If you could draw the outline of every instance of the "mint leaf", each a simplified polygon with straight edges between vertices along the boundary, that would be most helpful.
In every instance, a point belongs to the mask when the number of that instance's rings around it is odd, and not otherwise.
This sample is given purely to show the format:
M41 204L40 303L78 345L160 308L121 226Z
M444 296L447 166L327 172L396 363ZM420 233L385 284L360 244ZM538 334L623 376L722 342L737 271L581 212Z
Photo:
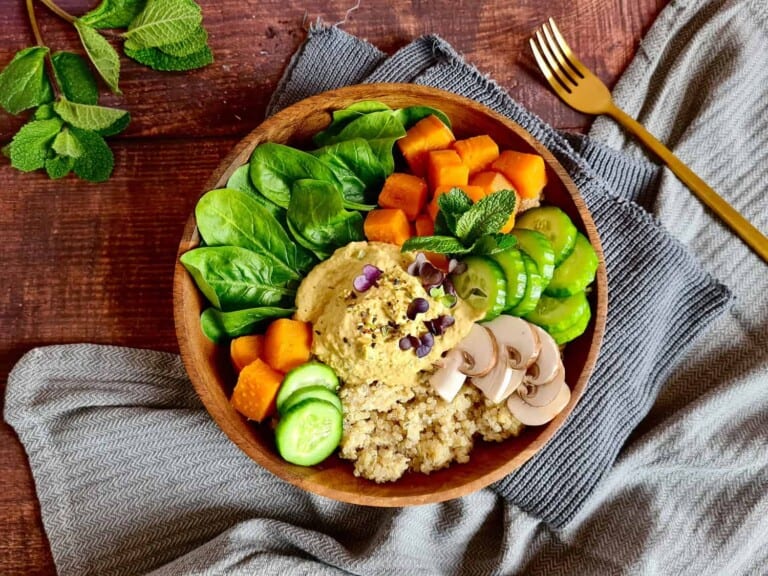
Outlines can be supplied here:
M50 179L60 179L68 175L74 165L75 159L71 157L57 156L53 156L55 157L46 159L45 164L45 169Z
M126 46L134 50L146 48L150 48L182 41L188 36L200 25L202 18L200 7L193 2L186 0L148 0L145 8L130 24L123 36L131 42Z
M87 25L79 21L75 21L74 25L89 58L100 75L113 93L120 94L121 92L118 86L120 70L120 62L118 54L112 46L99 32Z
M81 157L83 149L79 142L69 129L65 127L54 139L52 145L52 149L60 156L75 158Z
M513 235L498 233L493 234L488 234L480 237L472 247L472 253L478 255L490 255L505 251L515 247L517 244L517 238Z
M443 254L464 254L470 251L472 247L466 247L456 238L449 236L424 236L422 237L413 237L407 240L403 245L401 249L402 252L411 251L425 251Z
M83 149L83 154L74 160L73 169L76 175L85 180L96 182L106 181L111 175L114 165L114 157L112 152L103 137L93 131L79 129L71 126L71 131Z
M0 73L0 106L11 114L17 114L22 111L53 100L53 91L44 69L44 60L49 48L38 46L23 49L18 52L7 66Z
M153 69L161 71L183 71L195 69L203 67L213 62L213 56L210 50L207 46L201 51L182 57L176 57L165 53L161 50L157 48L150 48L138 50L131 50L126 44L124 47L125 54L136 61Z
M36 109L33 116L34 120L45 120L50 119L56 117L52 104L43 104Z
M161 45L159 49L166 54L177 57L182 57L190 55L203 50L207 47L208 33L201 25L189 35L179 42Z
M26 172L43 168L49 151L51 142L61 130L62 122L57 118L45 120L34 120L22 126L13 138L9 147L9 156L13 167Z
M106 137L115 135L123 131L129 125L130 121L130 115L131 114L127 113L122 116L112 124L107 127L103 129L96 130L96 132L102 136Z
M462 239L465 244L474 242L483 235L499 232L514 211L516 203L516 194L510 190L500 190L481 199L458 219L455 230L456 235Z
M97 104L99 95L97 83L85 59L77 54L69 52L58 52L52 55L52 62L57 82L64 96L71 101L84 104Z
M89 12L79 19L83 23L98 29L127 28L133 19L145 8L146 0L103 0L96 8Z
M440 221L440 228L446 228L451 234L462 237L456 230L458 219L472 208L473 202L465 192L458 188L453 188L447 193L439 196L438 202Z
M79 104L63 98L54 104L54 110L64 121L75 127L87 130L101 130L106 129L113 125L129 112L120 109L91 105Z

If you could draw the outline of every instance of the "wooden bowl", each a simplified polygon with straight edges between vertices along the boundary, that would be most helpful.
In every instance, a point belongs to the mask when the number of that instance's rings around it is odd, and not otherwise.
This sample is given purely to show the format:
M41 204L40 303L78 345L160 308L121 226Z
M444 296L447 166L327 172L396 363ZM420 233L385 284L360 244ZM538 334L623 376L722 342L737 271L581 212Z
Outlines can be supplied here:
M549 182L546 191L546 200L561 207L586 234L599 255L600 265L590 296L593 316L587 332L567 346L564 356L567 377L572 393L568 407L546 426L526 428L520 436L498 443L476 442L468 464L456 464L431 474L409 473L396 482L379 484L354 476L352 464L335 456L314 467L299 467L282 460L275 449L273 435L268 426L250 423L232 408L228 399L237 377L229 363L228 348L213 344L200 330L200 314L206 303L185 269L177 260L174 281L174 312L177 336L183 362L193 385L213 419L237 446L259 464L283 479L311 492L349 503L386 507L434 503L462 496L487 486L523 465L554 435L581 397L596 360L604 331L607 301L605 269L600 241L591 217L577 189L565 171L547 149L517 124L473 101L429 87L403 84L372 84L347 87L310 97L272 116L243 139L225 159L205 186L203 192L223 186L236 168L247 162L255 145L269 141L310 148L310 136L330 123L330 113L359 100L376 99L396 108L419 104L440 108L451 118L457 138L484 133L489 134L501 147L538 153L546 160ZM193 214L187 222L179 248L179 255L198 245L199 239Z

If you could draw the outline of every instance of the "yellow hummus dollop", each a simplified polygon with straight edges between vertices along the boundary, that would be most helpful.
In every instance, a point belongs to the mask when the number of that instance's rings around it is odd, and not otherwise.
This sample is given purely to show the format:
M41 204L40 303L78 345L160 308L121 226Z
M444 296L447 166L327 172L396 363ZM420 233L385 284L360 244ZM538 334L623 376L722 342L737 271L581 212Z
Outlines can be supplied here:
M396 245L374 242L355 242L337 250L332 256L314 268L303 281L298 290L296 301L296 319L311 323L313 327L312 353L321 361L332 367L343 382L353 384L381 381L391 385L413 385L420 371L431 369L443 352L456 346L469 332L473 323L479 319L478 312L460 300L452 308L429 295L418 277L409 275L406 268L414 259L414 254L401 252ZM404 351L399 348L399 340L406 336L420 336L428 331L423 322L443 315L453 316L456 322L441 335L436 336L432 350L424 357L418 358L413 349ZM367 263L383 271L376 285L363 292L353 289L353 282ZM412 320L406 314L409 304L418 297L428 300L429 310Z

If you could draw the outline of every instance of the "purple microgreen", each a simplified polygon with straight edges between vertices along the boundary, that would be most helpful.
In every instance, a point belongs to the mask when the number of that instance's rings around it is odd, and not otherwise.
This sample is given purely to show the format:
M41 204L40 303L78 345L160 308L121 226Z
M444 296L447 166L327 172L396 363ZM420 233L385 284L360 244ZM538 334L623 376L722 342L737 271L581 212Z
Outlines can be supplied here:
M421 282L424 287L429 290L430 288L440 286L443 282L445 278L445 273L435 267L430 263L426 262L422 267L421 272Z
M359 292L365 292L373 286L378 286L377 282L382 275L382 271L373 265L367 264L363 268L363 273L355 278L353 281L353 288Z
M431 346L421 345L416 350L416 354L418 358L422 358L427 355L428 355L432 348Z
M449 262L449 273L456 274L461 274L465 272L467 268L466 262L462 261L458 261L452 258Z
M426 257L423 252L418 252L414 261L408 266L407 271L409 275L416 276L420 275L422 265L427 261Z
M414 320L419 313L424 313L428 311L429 307L429 303L425 298L417 297L410 303L407 309L407 316L410 320Z

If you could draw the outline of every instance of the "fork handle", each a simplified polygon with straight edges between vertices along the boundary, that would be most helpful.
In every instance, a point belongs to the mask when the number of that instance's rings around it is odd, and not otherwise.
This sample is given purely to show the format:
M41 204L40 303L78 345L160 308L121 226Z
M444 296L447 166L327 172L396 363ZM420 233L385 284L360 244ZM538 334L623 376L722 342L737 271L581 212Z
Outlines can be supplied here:
M694 194L701 201L726 223L743 241L768 264L768 238L764 235L720 196L686 165L638 122L617 106L613 106L606 112L655 153L670 169Z

